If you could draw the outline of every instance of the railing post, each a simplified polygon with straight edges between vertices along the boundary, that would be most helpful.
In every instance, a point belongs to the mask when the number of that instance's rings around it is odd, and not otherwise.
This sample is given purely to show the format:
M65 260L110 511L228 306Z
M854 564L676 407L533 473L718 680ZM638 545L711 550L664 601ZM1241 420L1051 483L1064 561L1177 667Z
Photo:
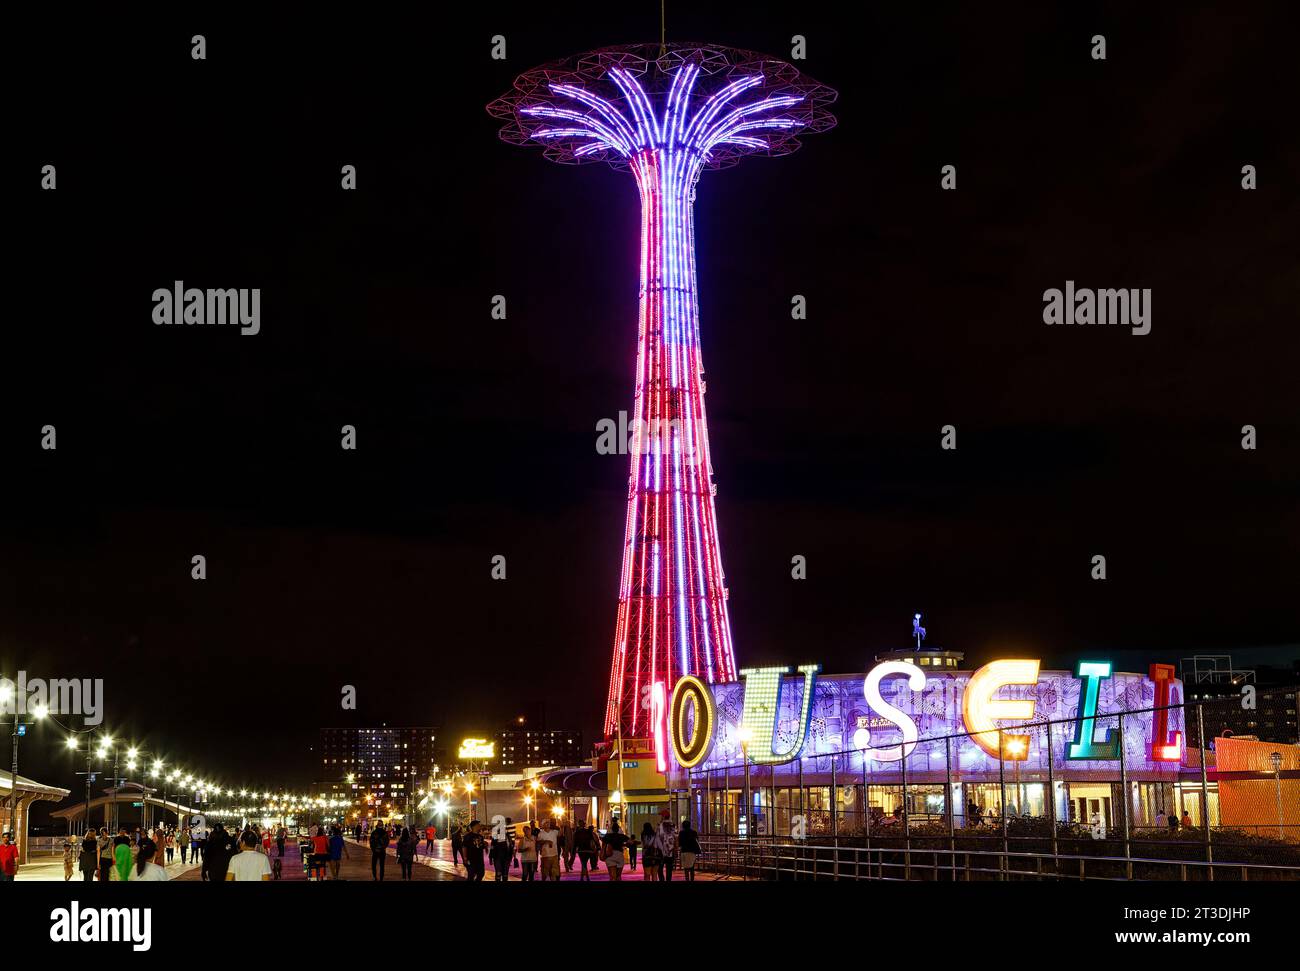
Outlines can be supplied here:
M803 755L797 759L797 777L799 792L799 810L805 841L807 833L807 821L803 772ZM801 842L798 851L798 860L796 864L796 870L798 871L799 865L806 856L804 852L805 843Z
M945 736L945 803L948 813L950 844L950 864L953 882L956 882L955 843L955 808L952 791L951 736Z
M906 762L906 744L900 747L901 757L899 761L902 787L902 816L904 831L905 880L911 880L910 835L910 817L908 801Z
M1051 723L1049 720L1046 724L1047 774L1047 786L1048 814L1053 861L1053 873L1059 871L1059 858L1056 813L1054 778L1054 754L1052 736Z
M777 822L777 809L775 800L774 765L768 765L769 783L766 794L762 794L761 771L760 772L759 785L766 822L765 829L768 836L775 839L778 831Z
M725 834L725 830L729 828L730 822L729 804L730 798L729 763L724 763L723 769L724 775L724 783L721 795L722 825Z
M703 831L706 833L712 833L712 828L713 810L712 809L712 790L711 783L712 769L705 769L705 801L703 825Z
M1117 717L1119 739L1121 804L1120 808L1123 813L1123 847L1126 866L1126 879L1133 880L1133 871L1131 857L1131 827L1130 823L1131 807L1131 795L1128 788L1124 739L1124 716L1122 712Z
M1007 880L1009 846L1006 803L1005 767L1004 750L1004 730L998 729L998 737L1000 804L1001 830L1003 847L999 869L999 879L1003 881Z
M1207 865L1207 880L1213 883L1214 877L1213 854L1211 836L1211 828L1209 816L1208 797L1207 751L1205 736L1203 714L1203 702L1197 705L1197 715L1200 756L1200 769L1202 790L1201 795L1201 820L1204 833L1204 846Z
M754 838L754 830L752 808L750 764L747 754L747 749L742 747L744 766L743 789L743 817L745 821L744 846L742 851L743 857L743 864L747 879L749 873L752 847ZM740 816L738 816L738 830Z
M837 786L837 774L838 756L831 756L831 784L830 795L832 850L832 874L834 880L838 880L839 847L838 838L838 809Z
M831 782L830 791L831 835L833 838L838 836L837 785L837 764L838 760L836 756L831 756Z

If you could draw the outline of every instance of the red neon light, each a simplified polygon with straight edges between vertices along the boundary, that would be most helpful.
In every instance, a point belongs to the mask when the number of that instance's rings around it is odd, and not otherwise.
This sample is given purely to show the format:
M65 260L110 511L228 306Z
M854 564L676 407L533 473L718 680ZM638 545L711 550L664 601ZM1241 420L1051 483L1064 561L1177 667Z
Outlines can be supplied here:
M665 726L666 712L667 708L666 699L666 689L663 681L653 683L651 691L650 719L652 726L656 757L656 764L659 772L666 773L668 768Z
M1168 712L1167 707L1170 703L1171 686L1176 674L1176 667L1171 664L1152 664L1149 668L1149 678L1155 686L1155 696L1151 740L1150 757L1153 761L1174 762L1181 762L1183 750L1183 732L1174 732L1171 740L1168 730Z

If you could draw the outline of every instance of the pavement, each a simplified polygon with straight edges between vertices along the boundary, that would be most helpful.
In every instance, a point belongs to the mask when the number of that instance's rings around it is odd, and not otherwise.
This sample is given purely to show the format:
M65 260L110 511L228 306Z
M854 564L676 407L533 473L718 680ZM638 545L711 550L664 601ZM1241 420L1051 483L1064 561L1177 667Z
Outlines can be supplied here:
M61 852L56 854L32 857L27 864L20 867L17 877L18 882L33 881L60 882L64 881L63 859ZM197 866L190 862L182 864L177 853L172 864L165 866L170 879L179 879L193 867L197 879ZM75 865L70 882L82 882L82 873Z

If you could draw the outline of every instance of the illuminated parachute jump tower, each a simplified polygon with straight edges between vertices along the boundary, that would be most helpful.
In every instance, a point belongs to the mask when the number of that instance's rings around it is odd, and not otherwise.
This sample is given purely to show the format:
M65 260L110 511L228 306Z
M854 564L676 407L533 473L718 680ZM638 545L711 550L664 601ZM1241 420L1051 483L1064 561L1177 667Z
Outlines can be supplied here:
M487 107L490 114L505 121L500 137L511 144L541 146L547 158L564 163L606 162L633 175L641 200L639 332L626 530L605 730L607 738L651 738L663 710L663 696L683 674L712 683L737 679L717 530L703 396L692 211L696 183L703 169L729 168L746 155L784 156L799 147L799 136L832 128L835 91L802 76L791 64L754 52L696 44L647 44L600 49L542 66L518 76L511 91Z

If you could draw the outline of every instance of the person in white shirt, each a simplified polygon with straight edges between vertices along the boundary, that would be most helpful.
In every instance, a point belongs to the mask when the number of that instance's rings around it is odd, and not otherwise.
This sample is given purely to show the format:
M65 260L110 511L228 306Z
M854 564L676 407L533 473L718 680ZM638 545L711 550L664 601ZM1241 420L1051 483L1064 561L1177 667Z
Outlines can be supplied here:
M271 879L272 869L268 856L260 851L257 835L251 831L244 833L241 839L241 851L233 856L229 862L226 881L267 881Z
M147 882L166 881L170 879L163 867L154 862L158 849L157 844L152 840L145 838L140 842L135 862L129 871L128 882Z
M536 843L541 865L541 880L560 880L558 843L560 835L552 819L548 819L544 821L542 830L536 835Z

